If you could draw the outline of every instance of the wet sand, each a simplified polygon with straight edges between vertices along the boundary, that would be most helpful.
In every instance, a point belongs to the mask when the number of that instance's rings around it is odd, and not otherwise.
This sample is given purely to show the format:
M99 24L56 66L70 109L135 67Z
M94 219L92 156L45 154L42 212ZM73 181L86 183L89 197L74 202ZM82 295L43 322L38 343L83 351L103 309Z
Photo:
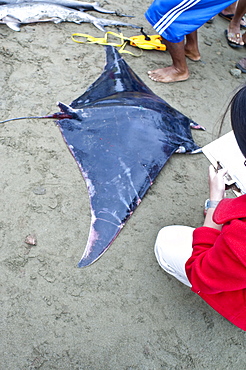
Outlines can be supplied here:
M171 224L183 224L197 227L203 223L203 204L208 195L207 177L208 161L203 155L175 155L171 157L140 205L105 255L89 268L78 269L77 264L83 252L89 232L90 218L89 199L84 181L53 120L22 120L0 125L1 182L0 237L1 334L0 339L0 369L19 370L33 369L120 370L241 369L245 368L245 333L228 322L186 287L161 270L154 257L153 248L156 235L161 227ZM57 112L56 100L68 104L80 95L102 72L105 62L104 47L97 45L78 45L71 40L72 33L81 32L100 37L104 34L90 24L62 23L58 25L49 23L23 26L20 32L15 32L4 25L0 25L0 69L1 119L25 115L40 115ZM236 78L229 73L238 60L245 56L245 48L235 50L229 47L223 34L228 23L217 16L211 25L204 25L199 31L200 62L188 62L191 78L184 82L169 84L155 83L148 78L147 71L170 64L169 52L145 51L139 59L125 54L125 60L139 76L154 92L180 111L205 127L206 131L193 131L193 138L198 145L203 146L215 138L219 121L233 90L245 81L245 74ZM134 20L122 19L144 27L146 33L155 34L143 15L150 2L127 0L123 3L105 2L103 7L134 15ZM37 238L37 246L27 246L25 236L35 234ZM131 36L138 34L135 30L122 28L124 35ZM223 127L223 133L230 131L228 120ZM97 17L112 18L116 17L92 13Z

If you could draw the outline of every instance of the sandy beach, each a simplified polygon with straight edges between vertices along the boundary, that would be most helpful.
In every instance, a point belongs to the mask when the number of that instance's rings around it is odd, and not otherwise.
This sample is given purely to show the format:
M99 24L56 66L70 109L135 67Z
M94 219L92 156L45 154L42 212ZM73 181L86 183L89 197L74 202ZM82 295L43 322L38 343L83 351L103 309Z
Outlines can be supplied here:
M73 158L69 152L55 123L51 120L28 119L0 125L0 177L1 181L0 236L0 308L0 370L44 369L70 370L119 370L242 369L246 367L245 346L245 333L222 317L185 286L161 270L152 251L158 231L165 225L181 224L197 227L203 224L203 206L208 194L208 162L203 154L189 155L173 155L165 166L137 209L107 252L95 264L83 269L77 268L88 237L90 222L89 200L85 183ZM65 22L60 24L47 23L22 26L20 32L16 32L4 25L0 25L0 104L1 120L13 117L50 114L57 111L57 100L69 104L89 87L101 73L105 64L105 51L101 45L76 44L71 38L72 33L80 32L100 37L104 34L89 23L79 25ZM156 83L148 78L147 71L167 65L172 61L168 52L146 51L139 58L128 55L123 56L133 70L154 92L188 117L206 127L206 131L192 131L194 141L201 147L216 138L219 122L234 89L245 82L245 73L236 77L230 74L237 61L246 56L246 49L231 49L223 34L229 23L217 15L212 24L206 24L198 31L201 62L188 61L191 76L187 81L168 84ZM103 7L136 16L119 20L145 27L145 33L156 34L143 16L151 2L126 0L119 4L114 1L104 1ZM36 235L38 245L32 246L25 243L26 235ZM129 28L120 28L126 36L138 35L138 31ZM90 12L98 18L120 19L119 17ZM225 120L223 134L230 130L229 120ZM118 31L112 27L107 30Z

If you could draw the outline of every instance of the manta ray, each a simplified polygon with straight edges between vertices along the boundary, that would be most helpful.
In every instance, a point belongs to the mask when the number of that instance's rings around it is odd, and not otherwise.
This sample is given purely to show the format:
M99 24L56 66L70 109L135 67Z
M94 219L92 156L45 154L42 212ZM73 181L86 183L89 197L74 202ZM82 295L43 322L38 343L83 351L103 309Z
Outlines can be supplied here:
M114 47L106 45L106 63L103 73L83 94L69 105L57 103L61 111L52 116L58 119L57 124L69 149L77 163L86 183L90 200L91 212L91 222L88 240L83 255L77 266L82 267L92 264L108 249L136 208L171 155L178 150L194 153L201 150L194 142L191 133L190 127L202 128L167 103L151 91L145 84L133 71Z
M150 90L146 85L133 71L115 48L111 46L105 46L106 52L106 65L101 75L84 93L69 105L59 102L60 111L49 116L41 118L55 118L60 131L82 174L87 186L90 201L91 213L91 223L88 239L82 256L77 267L84 267L90 265L101 257L113 242L144 196L171 155L177 152L196 153L202 151L194 142L191 133L191 128L204 129L174 108Z

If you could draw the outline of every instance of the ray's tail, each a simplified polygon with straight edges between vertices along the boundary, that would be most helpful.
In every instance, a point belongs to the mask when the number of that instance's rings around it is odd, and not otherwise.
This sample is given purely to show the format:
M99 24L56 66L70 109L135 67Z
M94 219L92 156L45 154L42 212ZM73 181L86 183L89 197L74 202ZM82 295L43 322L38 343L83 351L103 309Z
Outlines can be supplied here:
M8 122L17 120L30 119L57 119L72 118L71 114L70 114L63 112L58 112L51 115L41 116L27 116L12 118L1 121L0 120L0 124L2 124Z

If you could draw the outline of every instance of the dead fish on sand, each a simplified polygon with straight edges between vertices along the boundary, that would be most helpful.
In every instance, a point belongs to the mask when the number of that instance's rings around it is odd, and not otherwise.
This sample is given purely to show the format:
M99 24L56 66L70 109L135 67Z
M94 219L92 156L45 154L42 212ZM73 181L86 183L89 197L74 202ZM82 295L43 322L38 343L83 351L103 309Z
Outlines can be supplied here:
M89 3L87 2L83 2L76 0L32 0L32 2L42 2L59 5L75 9L82 11L96 11L101 13L110 14L114 14L120 16L124 16L131 17L133 16L128 16L123 14L119 14L118 12L102 8L98 2ZM0 0L0 5L7 4L17 4L24 3L28 2L28 0Z
M69 22L73 22L78 24L83 23L92 23L96 27L105 33L105 27L110 26L127 26L135 28L141 28L135 25L107 19L97 18L87 13L83 12L77 10L54 4L38 2L23 2L25 3L0 5L0 24L5 24L9 27L15 31L20 31L20 26L23 24L27 24L41 22L51 22L58 23L66 21Z
M104 254L120 232L127 221L139 205L161 170L171 156L182 146L182 152L198 153L202 150L193 141L190 128L202 129L201 127L152 92L127 64L117 50L111 46L106 46L106 65L101 75L89 86L87 90L69 105L58 103L60 111L49 116L28 118L53 118L58 120L57 124L67 146L76 161L87 185L91 208L91 225L87 243L82 258L77 266L82 267L90 265ZM7 119L0 123L5 123L14 119ZM14 120L25 119L29 117L20 117Z

